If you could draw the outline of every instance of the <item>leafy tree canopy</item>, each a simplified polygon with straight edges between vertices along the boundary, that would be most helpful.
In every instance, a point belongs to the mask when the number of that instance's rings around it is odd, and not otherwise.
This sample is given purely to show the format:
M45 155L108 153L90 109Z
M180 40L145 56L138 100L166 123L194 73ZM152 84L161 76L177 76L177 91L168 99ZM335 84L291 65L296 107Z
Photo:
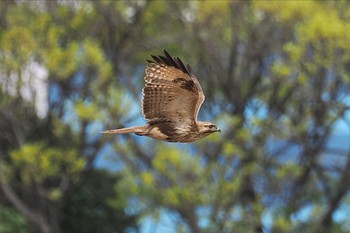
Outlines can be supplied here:
M37 2L3 1L0 7L0 62L0 205L7 207L0 215L14 216L4 229L13 229L18 222L18 232L130 232L141 231L137 224L150 217L160 222L164 213L171 219L171 232L349 232L347 217L350 181L350 160L347 136L340 137L335 130L341 127L343 133L349 130L349 52L350 7L347 2L287 1L134 1L41 1ZM152 54L160 54L163 47L190 64L203 87L207 99L199 116L217 123L223 132L191 144L171 144L131 135L111 137L97 133L105 128L122 127L142 122L139 105L146 59ZM105 166L116 168L115 174L98 170L99 160Z

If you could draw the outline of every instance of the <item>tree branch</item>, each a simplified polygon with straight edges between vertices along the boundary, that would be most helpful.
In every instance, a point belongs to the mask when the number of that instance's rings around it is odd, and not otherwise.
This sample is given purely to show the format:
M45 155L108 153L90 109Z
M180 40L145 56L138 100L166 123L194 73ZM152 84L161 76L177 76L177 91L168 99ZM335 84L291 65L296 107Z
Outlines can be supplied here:
M346 195L349 190L350 184L350 155L349 153L347 162L343 170L341 178L338 183L337 187L334 190L338 191L336 192L335 192L329 203L328 208L325 213L319 224L320 228L318 232L329 232L332 225L332 218L333 214L339 206L343 197Z
M10 186L7 184L3 177L3 174L1 174L0 179L0 187L5 196L16 209L25 216L28 220L32 222L36 225L38 226L42 233L50 233L51 231L50 227L48 223L44 218L44 217L32 210L26 205L20 199Z

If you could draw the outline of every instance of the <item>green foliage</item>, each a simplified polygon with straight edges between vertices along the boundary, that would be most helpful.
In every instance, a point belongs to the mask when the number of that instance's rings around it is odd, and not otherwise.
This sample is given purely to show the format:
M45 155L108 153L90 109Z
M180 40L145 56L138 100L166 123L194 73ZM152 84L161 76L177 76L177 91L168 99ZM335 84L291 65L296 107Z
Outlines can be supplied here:
M65 48L55 47L47 51L47 55L44 57L48 57L46 65L49 70L55 75L59 77L66 78L70 77L75 72L77 68L78 50L79 49L78 44L73 42L74 43L69 44L67 49Z
M196 143L200 151L192 152L198 156L194 159L191 153L169 146L156 147L151 166L135 175L133 170L126 173L125 187L128 183L130 189L123 189L142 200L148 200L151 206L165 206L180 213L183 206L194 206L198 207L209 206L215 209L211 228L221 232L233 230L240 232L255 232L264 212L275 210L262 203L262 198L269 194L278 196L284 201L284 192L295 193L299 191L284 191L286 187L291 190L294 185L301 185L309 165L316 161L324 145L318 144L310 153L308 147L318 143L314 132L330 126L335 122L335 115L339 118L343 103L337 98L342 89L334 84L348 85L347 80L342 78L349 72L346 66L348 62L347 29L349 23L332 3L304 2L289 2L282 4L277 2L257 1L248 6L242 3L214 2L197 2L192 5L177 5L184 10L192 9L195 23L189 22L186 27L194 27L199 31L196 35L199 50L205 50L208 54L196 58L202 73L201 82L210 87L206 93L211 94L219 81L223 83L219 92L225 96L227 104L236 106L243 102L243 111L251 111L253 116L239 112L234 112L226 117L224 112L216 119L222 121L226 130L225 138L218 136ZM316 185L317 179L310 177L308 187L303 186L297 196L302 200L294 203L291 197L286 215L278 215L273 219L272 228L278 232L293 232L298 229L317 231L317 221L321 221L326 208L323 203L325 197ZM208 57L220 53L219 57L235 44L239 45L236 54L233 75L225 79L225 73L210 67L210 63L214 63L218 68L227 66ZM303 209L302 201L315 203L317 219L310 223L311 228L304 228L301 223L290 219L290 211ZM254 81L255 60L260 59L261 64L271 57L276 58L268 65L259 67L257 77ZM288 159L289 149L293 146L300 148L302 153L296 152L291 156L303 156L300 160ZM283 149L272 151L271 146L272 141L291 143ZM336 81L327 82L327 70L343 75ZM333 113L320 111L332 105L334 101L338 101ZM230 223L235 217L235 206L242 206L238 220ZM222 149L212 157L208 154L218 145ZM153 17L163 12L147 12L147 17ZM209 99L225 109L226 105L214 100L215 96ZM323 99L324 92L335 98L331 100ZM212 81L216 77L213 70L222 74L217 78L218 82ZM221 209L227 218L218 217ZM259 191L253 190L261 185L266 188ZM232 25L226 20L233 16ZM190 50L195 54L197 47ZM245 218L250 218L244 225ZM232 30L231 25L237 26ZM207 49L208 44L213 47ZM263 68L265 73L261 74Z
M0 220L7 219L11 213L12 219L1 225L3 232L60 232L64 225L64 232L121 232L135 227L135 218L124 213L125 204L118 207L110 207L107 201L113 197L113 188L116 178L104 173L94 172L86 189L80 188L81 182L93 168L92 164L96 155L103 145L90 140L87 128L93 122L100 121L105 113L99 114L101 106L105 103L105 97L101 90L109 89L108 93L115 93L116 89L110 85L114 80L114 70L103 47L103 39L94 36L99 32L91 28L99 29L96 9L88 3L82 3L80 8L74 8L69 4L56 4L50 1L13 4L9 2L1 2L0 6L4 13L1 17L0 42L0 68L1 72L0 85L0 128L2 132L0 142L1 180L0 185L6 186L6 192L0 193L0 201L19 209L26 219L15 213L5 210L1 214L5 217ZM33 68L33 64L42 66L47 74L43 81L44 85L38 90L36 73L30 73L27 69ZM41 119L37 116L35 107L44 104L48 105L49 112ZM35 98L46 90L49 96L39 99ZM62 205L67 217L61 223ZM74 188L77 192L70 198L66 198ZM117 94L113 94L114 101L122 93L117 90ZM100 193L92 192L99 185L101 186ZM50 91L54 85L57 91L54 95ZM29 93L33 97L28 99L23 93ZM74 81L79 74L83 80ZM16 87L16 92L12 91Z
M13 167L13 169L20 169L20 176L24 183L27 184L42 183L46 179L51 179L57 177L63 173L67 173L73 175L81 172L84 167L85 162L83 158L79 158L77 152L74 150L65 150L52 148L48 148L44 145L39 143L40 144L28 144L23 146L18 150L12 152L11 156Z
M27 221L18 212L11 208L3 206L1 206L0 211L0 233L11 233L15 232L22 233L27 233Z
M347 172L350 168L348 151L326 150L335 123L347 118L350 71L349 23L350 9L348 2L289 1L282 3L275 1L147 1L22 2L14 3L6 1L0 3L0 25L0 151L2 185L6 184L13 193L0 192L0 204L12 205L26 216L26 221L11 209L0 210L0 232L25 231L47 232L45 223L51 232L127 232L129 228L136 229L137 214L160 221L163 210L176 216L171 227L179 232L262 232L265 227L274 232L347 232L347 223L332 218L338 207L350 205L345 200L349 188L343 188L350 179ZM139 104L143 82L145 59L149 59L149 54L159 54L164 47L190 65L201 83L207 98L199 116L217 122L223 132L191 144L170 144L132 136L102 136L96 133L104 128L126 126L141 122ZM48 95L45 100L36 98L43 90L36 90L36 74L26 76L33 63L41 65L47 74L44 81ZM110 159L108 166L117 167L120 177L99 170L94 166L97 158L105 155ZM49 112L38 118L35 107L47 102ZM300 217L304 210L310 210L310 214ZM267 225L265 214L272 216ZM10 220L3 225L1 216ZM23 207L18 209L18 201Z
M109 203L110 199L120 200L119 196L115 194L111 188L114 184L118 182L119 177L108 172L100 170L95 171L90 171L86 176L84 181L76 182L76 186L71 192L67 199L63 208L63 217L62 224L64 232L72 232L91 233L98 232L105 233L117 231L122 232L126 232L126 229L137 227L134 226L135 216L126 216L123 212L126 207L126 203L121 204L121 201L117 201L118 206L114 206Z
M19 69L23 63L27 63L39 46L32 33L30 30L24 27L15 27L3 33L2 38L1 43L0 43L4 53L1 58L3 65L11 69Z
M78 117L83 120L97 120L102 119L101 114L98 113L98 107L96 104L92 103L89 104L78 101L76 104L75 109Z

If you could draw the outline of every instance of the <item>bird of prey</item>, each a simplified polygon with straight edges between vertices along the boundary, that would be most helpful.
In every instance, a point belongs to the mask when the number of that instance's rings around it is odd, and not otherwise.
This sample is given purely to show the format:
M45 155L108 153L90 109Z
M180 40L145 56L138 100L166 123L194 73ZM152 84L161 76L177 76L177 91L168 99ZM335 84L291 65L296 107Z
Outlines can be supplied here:
M199 110L205 99L202 89L190 66L185 66L181 60L177 57L173 57L164 49L164 56L158 56L150 55L154 60L147 60L148 64L145 70L146 75L144 79L146 83L143 89L142 114L147 121L146 125L104 131L100 133L113 134L119 134L134 133L140 136L147 136L156 139L171 142L178 142L189 143L207 136L215 132L220 132L220 130L214 123L199 121L197 119Z

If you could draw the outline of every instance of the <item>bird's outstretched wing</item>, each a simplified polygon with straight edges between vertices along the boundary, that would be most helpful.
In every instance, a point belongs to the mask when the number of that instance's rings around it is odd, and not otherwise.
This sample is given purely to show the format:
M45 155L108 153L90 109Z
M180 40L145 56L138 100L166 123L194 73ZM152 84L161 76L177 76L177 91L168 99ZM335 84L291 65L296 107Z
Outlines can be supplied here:
M143 89L142 112L145 118L150 124L160 122L175 122L182 125L193 125L197 120L199 110L205 98L201 87L197 79L193 74L189 65L185 66L179 58L172 57L165 49L164 52L164 56L152 56L153 60L147 60L149 64L146 69L146 76L144 77L146 84Z

